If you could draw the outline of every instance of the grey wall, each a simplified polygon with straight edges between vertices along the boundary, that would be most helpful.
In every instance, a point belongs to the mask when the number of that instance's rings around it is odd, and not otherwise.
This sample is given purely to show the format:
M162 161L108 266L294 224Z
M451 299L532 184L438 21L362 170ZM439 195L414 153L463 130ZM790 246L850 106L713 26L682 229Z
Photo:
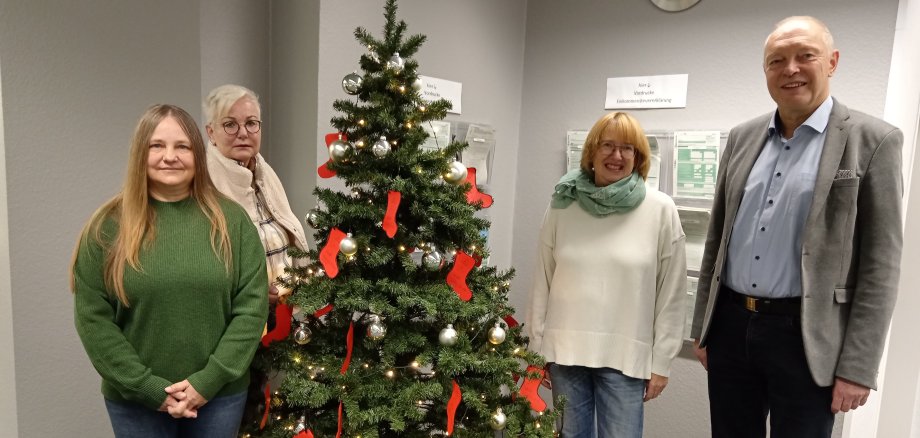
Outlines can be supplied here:
M788 15L816 15L827 22L841 51L840 67L832 82L832 93L848 105L877 116L882 116L897 6L897 0L865 1L849 0L831 2L788 0L765 2L741 2L733 0L705 0L684 13L664 13L648 2L606 2L529 0L527 12L527 28L520 153L517 158L518 171L515 186L519 188L514 209L512 259L520 272L512 293L516 300L525 300L534 269L534 251L538 229L554 183L564 171L564 138L567 129L588 129L603 112L606 77L689 73L688 105L685 109L636 111L636 116L648 130L709 129L727 130L738 123L775 108L765 88L761 67L762 43L776 21ZM661 398L647 404L646 437L708 437L708 404L704 372L687 348L674 364L669 385Z
M268 152L267 159L283 182L293 211L297 217L302 217L314 204L312 190L316 185L317 113L320 103L317 97L320 2L296 0L273 0L271 10L270 77L271 145L262 145Z
M197 119L204 133L204 121L200 101L215 87L230 83L244 86L259 94L262 106L262 117L265 122L264 130L262 134L262 152L266 157L272 153L272 126L269 71L271 62L270 32L271 26L270 2L260 2L249 0L199 0L200 14L200 98L197 106L187 108L192 115L201 114Z
M0 351L9 352L0 356L0 424L4 425L12 436L18 435L14 345L12 317L13 315L11 291L9 256L9 236L6 179L5 148L5 140L3 126L3 110L0 104ZM0 87L0 102L2 102L2 87ZM2 83L2 74L0 74L0 83Z
M490 237L491 263L505 269L512 263L510 256L515 188L515 162L517 158L520 131L521 81L523 70L524 33L526 0L507 0L499 2L486 0L453 1L449 0L404 0L399 3L398 16L408 23L408 33L428 35L428 40L416 56L420 74L463 83L463 115L449 115L447 120L489 124L496 128L496 151L489 193L494 196L495 204L485 212L493 222ZM358 68L359 57L365 50L353 37L354 28L361 25L380 38L384 24L382 2L368 2L325 0L321 2L319 70L319 107L316 157L319 165L328 160L328 153L321 147L323 134L333 131L328 122L333 115L332 103L335 99L348 97L341 89L341 78ZM337 182L320 179L320 183L336 187Z
M92 6L64 0L46 0L41 2L5 1L0 16L0 58L3 64L2 80L9 237L15 367L19 435L28 437L66 434L72 436L105 436L111 434L99 395L99 378L91 367L73 329L72 302L67 283L67 271L75 238L92 211L117 191L123 177L130 136L139 115L153 102L171 102L190 109L198 108L201 78L197 4L179 0L152 2L95 1Z

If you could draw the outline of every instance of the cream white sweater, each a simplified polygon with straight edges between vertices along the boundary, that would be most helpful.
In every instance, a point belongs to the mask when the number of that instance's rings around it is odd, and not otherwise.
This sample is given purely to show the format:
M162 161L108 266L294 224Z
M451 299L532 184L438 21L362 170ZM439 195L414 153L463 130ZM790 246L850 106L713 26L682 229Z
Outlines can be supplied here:
M265 201L275 220L293 236L292 244L302 250L307 250L308 246L303 227L292 211L280 179L259 153L255 156L256 164L254 173L241 166L234 160L223 156L218 150L216 146L209 145L205 147L208 151L207 161L209 174L213 182L219 191L241 205L248 214L251 220L258 226L259 217L255 191L252 186L254 180L264 195Z
M547 209L541 231L537 266L528 315L530 349L545 356L547 361L565 365L614 368L631 377L648 379L652 373L668 377L672 361L682 346L686 307L686 269L685 238L675 205L668 196L650 188L645 198L637 208L625 214L612 214L600 219L589 215L576 202L564 209Z

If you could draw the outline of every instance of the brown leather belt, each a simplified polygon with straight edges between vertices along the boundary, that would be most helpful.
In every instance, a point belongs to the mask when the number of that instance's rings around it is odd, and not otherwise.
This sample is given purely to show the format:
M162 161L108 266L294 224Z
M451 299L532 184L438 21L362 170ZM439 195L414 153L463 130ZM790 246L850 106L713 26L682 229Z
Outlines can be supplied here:
M723 285L722 288L729 300L754 313L775 314L797 316L801 314L801 297L787 298L770 298L754 297L740 293Z

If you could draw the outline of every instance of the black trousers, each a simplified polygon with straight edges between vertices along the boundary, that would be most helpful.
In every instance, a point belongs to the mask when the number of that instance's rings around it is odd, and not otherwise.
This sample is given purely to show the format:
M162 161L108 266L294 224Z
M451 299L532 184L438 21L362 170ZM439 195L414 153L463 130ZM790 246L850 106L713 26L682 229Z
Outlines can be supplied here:
M727 291L722 290L707 340L708 368L708 384L713 438L764 438L766 434L766 420L769 413L771 436L783 438L830 438L835 417L831 411L832 387L819 387L813 380L807 365L803 345L800 316L754 313L727 298Z

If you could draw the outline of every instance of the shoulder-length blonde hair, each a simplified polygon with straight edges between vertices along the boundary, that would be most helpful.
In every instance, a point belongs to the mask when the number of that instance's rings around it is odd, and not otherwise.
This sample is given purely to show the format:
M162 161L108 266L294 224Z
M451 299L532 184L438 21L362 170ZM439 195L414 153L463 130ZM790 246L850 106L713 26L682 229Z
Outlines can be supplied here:
M194 158L194 176L191 183L190 195L211 223L210 235L212 250L223 262L228 273L233 260L226 220L220 205L221 195L213 184L208 173L205 146L200 131L193 118L183 109L175 105L159 104L148 108L138 121L131 143L126 176L121 192L100 207L91 217L83 229L73 254L70 273L70 290L75 293L74 270L80 246L91 239L105 248L104 280L106 286L125 306L129 306L124 284L124 272L127 266L141 272L139 254L142 247L152 242L156 234L155 210L151 207L148 186L147 161L150 141L155 129L165 118L173 118L189 138ZM102 239L102 225L108 220L113 220L117 225L117 233L113 238Z
M602 136L608 127L612 128L617 136L626 143L634 146L635 150L634 168L645 181L649 172L651 152L647 137L638 121L628 113L622 112L610 112L601 117L593 126L586 137L579 167L593 180L594 176L593 161L598 151Z

